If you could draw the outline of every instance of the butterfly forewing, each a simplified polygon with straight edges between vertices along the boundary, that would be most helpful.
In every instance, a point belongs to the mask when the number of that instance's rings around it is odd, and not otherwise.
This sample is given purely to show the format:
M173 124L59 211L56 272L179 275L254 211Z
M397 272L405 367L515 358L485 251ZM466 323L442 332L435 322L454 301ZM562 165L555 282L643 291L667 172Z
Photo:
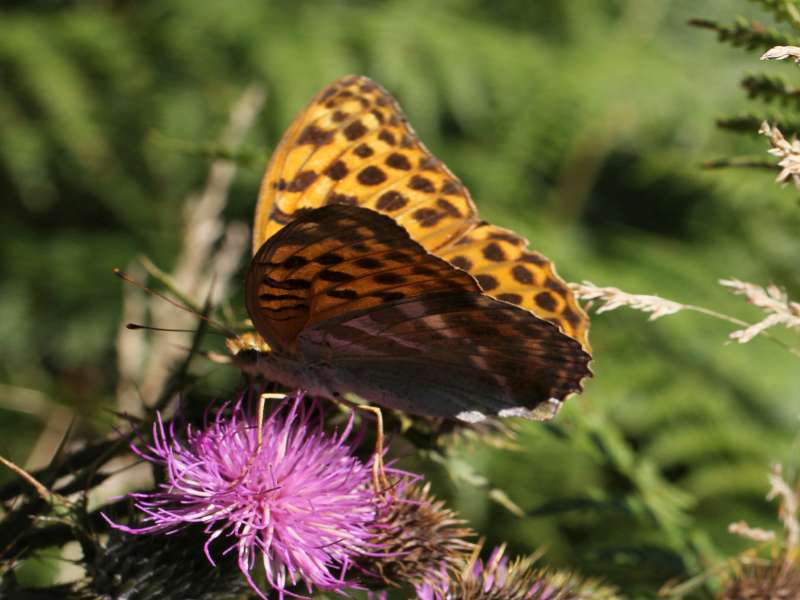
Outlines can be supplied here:
M270 238L254 256L248 273L246 295L247 307L255 326L270 346L287 352L293 348L298 334L305 327L351 312L406 298L465 290L478 292L480 288L472 277L443 260L431 255L409 238L408 233L391 219L374 211L343 205L338 205L299 213L298 218Z
M298 210L334 204L359 205L389 215L404 227L414 239L429 251L448 260L477 277L484 291L496 298L519 305L554 323L588 349L588 318L548 259L528 249L526 241L512 232L480 222L468 192L461 182L429 152L415 134L397 103L385 90L367 78L348 76L335 81L319 93L294 121L274 153L263 180L255 217L253 251L291 220ZM526 271L530 273L533 283L527 283Z

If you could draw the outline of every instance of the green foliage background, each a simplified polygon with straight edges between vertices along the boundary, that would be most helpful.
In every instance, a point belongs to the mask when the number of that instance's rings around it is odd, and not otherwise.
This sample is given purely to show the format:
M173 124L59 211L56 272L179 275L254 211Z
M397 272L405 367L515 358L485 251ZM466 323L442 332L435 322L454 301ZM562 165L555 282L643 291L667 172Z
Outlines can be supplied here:
M714 118L764 109L737 89L742 76L756 71L800 81L794 64L758 65L759 45L737 51L685 23L694 16L732 22L740 13L772 23L763 2L626 0L530 2L526 0L271 1L199 2L189 0L76 2L39 0L2 3L0 24L0 453L23 462L43 424L15 407L20 390L36 390L82 415L77 429L91 437L107 432L116 385L114 345L122 291L110 271L143 253L169 268L180 240L181 208L187 193L202 186L210 158L200 150L217 138L232 104L250 82L261 82L269 92L266 108L250 135L225 218L249 221L268 153L296 112L328 81L349 72L371 76L398 97L423 141L467 183L485 218L528 235L535 247L556 261L562 276L707 306L754 321L759 313L716 285L723 276L781 285L800 297L800 216L796 189L773 186L771 171L706 171L699 166L706 159L745 153L764 156L766 139L718 130ZM594 378L551 425L527 424L522 428L520 453L471 444L441 463L417 461L448 500L493 544L506 540L516 553L547 546L547 563L607 578L633 597L650 597L666 579L687 577L744 546L725 531L729 522L745 519L757 526L773 527L775 511L764 499L769 464L776 460L795 467L800 393L797 359L761 338L745 346L724 343L731 327L691 313L648 323L642 314L622 311L593 317ZM519 518L468 481L483 475L526 513ZM244 316L241 297L232 304ZM199 374L213 369L199 362Z

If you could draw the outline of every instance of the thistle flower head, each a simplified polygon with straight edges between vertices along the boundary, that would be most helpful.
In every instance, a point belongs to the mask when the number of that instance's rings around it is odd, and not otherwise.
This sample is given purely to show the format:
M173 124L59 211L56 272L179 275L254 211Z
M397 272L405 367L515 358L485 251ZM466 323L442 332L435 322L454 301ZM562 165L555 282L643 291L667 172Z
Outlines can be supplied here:
M370 467L355 457L346 441L352 430L352 418L341 433L329 436L322 429L321 409L315 404L305 405L300 394L275 409L262 425L262 444L259 449L257 423L245 410L240 400L227 415L222 409L201 431L188 426L182 442L175 433L174 422L167 428L159 416L153 428L153 444L137 453L147 460L164 466L166 479L155 492L131 494L136 507L144 513L142 528L114 526L130 533L170 532L190 524L202 524L206 535L205 554L213 565L211 542L224 543L223 553L237 552L239 568L261 597L266 598L253 579L252 571L258 562L262 563L266 581L283 598L290 587L303 582L310 593L313 587L338 591L351 586L343 578L354 557L372 548L369 528L376 515L376 497L370 485Z
M409 476L398 480L393 489L388 492L378 512L378 516L372 527L374 544L381 549L381 553L367 557L360 563L366 571L378 576L384 583L394 586L405 584L420 585L427 583L434 587L441 587L442 571L446 580L448 572L454 574L460 570L474 548L474 544L467 540L475 535L455 513L430 494L430 484L422 485Z
M735 579L731 580L720 596L720 600L752 600L792 598L800 598L800 569L790 562L782 562L780 560L773 564L746 566Z
M592 580L584 580L574 575L535 567L536 556L516 558L510 561L504 554L504 544L494 549L486 563L477 558L468 563L458 578L444 582L446 591L438 591L434 585L428 584L417 587L417 600L619 600L613 589L603 586ZM442 571L443 579L446 574Z

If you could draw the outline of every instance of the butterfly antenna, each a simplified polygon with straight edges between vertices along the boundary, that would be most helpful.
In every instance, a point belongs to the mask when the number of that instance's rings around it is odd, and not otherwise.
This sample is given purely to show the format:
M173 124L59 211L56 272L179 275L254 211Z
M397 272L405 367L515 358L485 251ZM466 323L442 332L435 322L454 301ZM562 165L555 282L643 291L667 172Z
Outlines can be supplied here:
M130 330L147 330L161 332L170 332L193 333L198 333L197 329L166 328L164 328L135 323L126 323L125 327ZM228 335L227 332L217 331L210 332L217 335Z
M237 334L222 324L199 312L194 308L179 302L162 293L148 287L118 268L114 268L113 273L124 281L149 293L156 296L174 306L197 316L219 330L226 335L233 337L238 337ZM143 326L130 326L136 324L129 324L125 326L131 329L137 329L141 328L156 329ZM161 331L171 331L166 328ZM171 330L175 332L181 330Z

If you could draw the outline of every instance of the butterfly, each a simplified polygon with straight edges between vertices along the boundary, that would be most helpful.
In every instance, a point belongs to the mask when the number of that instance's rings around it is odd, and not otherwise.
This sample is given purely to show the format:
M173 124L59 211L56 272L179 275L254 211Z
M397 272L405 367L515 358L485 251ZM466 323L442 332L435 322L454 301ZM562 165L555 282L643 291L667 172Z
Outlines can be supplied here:
M409 232L410 236L429 251L475 276L484 292L497 299L517 304L556 324L568 335L578 340L587 352L591 351L588 339L588 318L550 261L538 252L529 249L527 240L508 230L480 220L469 192L441 161L432 155L415 134L395 99L367 77L346 76L325 87L294 120L278 145L263 178L255 212L252 252L256 253L263 243L292 219L298 210L336 204L364 206L392 217Z
M549 261L512 232L479 220L466 187L420 143L394 100L376 84L363 77L345 77L326 87L294 121L275 151L264 177L256 211L253 239L254 256L247 275L246 304L254 326L270 350L237 354L239 365L286 385L335 399L352 392L377 405L423 415L477 421L493 415L549 418L567 395L581 390L581 379L590 375L586 316Z

